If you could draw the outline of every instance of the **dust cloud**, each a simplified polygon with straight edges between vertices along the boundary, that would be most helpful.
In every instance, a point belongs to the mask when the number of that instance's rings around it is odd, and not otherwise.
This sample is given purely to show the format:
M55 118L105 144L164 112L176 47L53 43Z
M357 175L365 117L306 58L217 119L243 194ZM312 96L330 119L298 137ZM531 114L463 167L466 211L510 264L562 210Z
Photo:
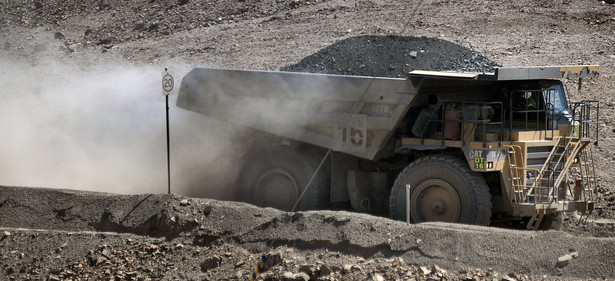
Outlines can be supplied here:
M78 66L43 60L35 64L14 59L0 58L0 100L0 185L48 187L123 193L167 193L167 170L164 96L161 92L161 67L120 64ZM230 159L240 151L233 148L233 139L239 137L242 133L219 122L175 107L176 94L170 98L171 138L171 177L173 193L224 198L235 176ZM189 70L171 66L177 78ZM176 78L176 88L180 84Z

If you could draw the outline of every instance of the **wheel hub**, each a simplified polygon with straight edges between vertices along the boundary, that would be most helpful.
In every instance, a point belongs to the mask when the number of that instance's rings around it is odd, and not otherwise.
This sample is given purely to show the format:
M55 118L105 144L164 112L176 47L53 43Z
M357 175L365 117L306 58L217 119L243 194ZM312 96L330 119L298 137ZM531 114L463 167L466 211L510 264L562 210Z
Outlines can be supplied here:
M440 215L444 213L445 211L445 203L441 200L435 200L432 205L432 211Z
M452 222L458 222L461 211L461 203L458 195L454 188L447 182L439 179L431 179L422 182L413 190L411 197L411 216L414 222L427 222L431 221Z
M267 206L288 211L292 209L298 197L299 191L299 184L293 175L285 169L277 167L268 170L262 174L257 183L254 193L256 203L260 206Z

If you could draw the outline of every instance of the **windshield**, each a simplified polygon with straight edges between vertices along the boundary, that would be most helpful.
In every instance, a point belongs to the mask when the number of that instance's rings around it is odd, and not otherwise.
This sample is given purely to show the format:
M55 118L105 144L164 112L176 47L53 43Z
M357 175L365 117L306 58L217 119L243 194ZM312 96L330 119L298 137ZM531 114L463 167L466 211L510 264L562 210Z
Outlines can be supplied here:
M564 91L562 85L551 85L547 90L543 91L544 100L548 99L550 104L553 105L555 113L568 113L568 108Z

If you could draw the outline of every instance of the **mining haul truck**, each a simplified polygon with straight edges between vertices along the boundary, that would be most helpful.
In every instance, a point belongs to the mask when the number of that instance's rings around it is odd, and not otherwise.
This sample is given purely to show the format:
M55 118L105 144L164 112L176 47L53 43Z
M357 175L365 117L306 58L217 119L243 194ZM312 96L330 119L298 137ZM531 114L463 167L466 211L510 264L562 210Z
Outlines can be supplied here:
M578 79L580 91L582 79L598 76L598 65L575 66L496 68L494 73L470 73L427 71L410 71L405 79L281 72L203 68L194 68L182 80L177 103L178 107L250 129L267 137L243 159L236 190L242 199L255 204L286 210L322 209L345 205L357 211L389 215L394 219L416 223L438 221L482 225L508 220L535 229L558 225L563 212L591 213L594 208L596 183L592 147L598 142L599 101L568 102L562 79Z

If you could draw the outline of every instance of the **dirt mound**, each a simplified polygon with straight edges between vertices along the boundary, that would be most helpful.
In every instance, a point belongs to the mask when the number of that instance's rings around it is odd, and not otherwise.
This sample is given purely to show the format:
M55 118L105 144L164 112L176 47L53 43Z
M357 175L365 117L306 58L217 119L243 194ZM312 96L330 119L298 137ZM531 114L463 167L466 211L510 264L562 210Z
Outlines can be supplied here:
M430 224L408 225L401 222L354 213L325 211L298 213L287 213L268 208L259 208L242 203L186 198L174 195L118 195L64 190L0 187L0 226L21 235L0 234L0 255L5 267L19 268L18 262L9 257L16 255L13 248L26 242L28 235L22 235L22 228L54 230L39 230L39 241L52 241L33 245L18 251L40 251L39 247L71 255L66 263L71 273L102 271L96 268L102 265L124 268L136 274L148 274L154 278L162 274L159 269L177 264L182 259L190 260L178 272L202 272L203 263L207 262L205 274L231 277L236 273L231 266L253 258L245 251L266 252L272 247L279 249L293 249L331 266L343 267L343 262L373 259L389 259L398 258L420 265L436 264L448 270L462 271L468 268L492 268L497 272L515 272L523 274L595 278L615 275L615 269L608 265L615 256L615 240L611 238L587 238L575 237L562 232L539 232L515 231L454 224ZM133 251L140 254L141 269L128 265L125 259ZM219 258L202 260L201 249L230 247L228 253L221 249L208 251ZM58 266L57 261L37 259L36 264L40 269ZM148 257L158 259L161 265L145 271L145 261ZM278 269L281 275L301 263L294 259ZM366 273L349 268L346 273L359 278ZM380 274L400 277L399 272L391 268ZM78 233L77 238L57 235L58 231L62 233L68 231ZM228 267L216 273L216 269L225 259ZM558 263L558 258L571 256L565 263ZM116 233L125 233L131 240L124 239ZM423 271L415 267L413 274ZM88 244L96 236L96 242ZM377 265L361 265L368 268ZM50 271L59 275L61 271Z
M451 42L435 38L419 37L385 36L366 35L364 36L351 37L337 42L303 59L297 63L283 68L284 71L321 73L345 75L388 77L405 77L406 73L413 70L442 70L472 72L493 72L494 67L499 65L482 54Z

